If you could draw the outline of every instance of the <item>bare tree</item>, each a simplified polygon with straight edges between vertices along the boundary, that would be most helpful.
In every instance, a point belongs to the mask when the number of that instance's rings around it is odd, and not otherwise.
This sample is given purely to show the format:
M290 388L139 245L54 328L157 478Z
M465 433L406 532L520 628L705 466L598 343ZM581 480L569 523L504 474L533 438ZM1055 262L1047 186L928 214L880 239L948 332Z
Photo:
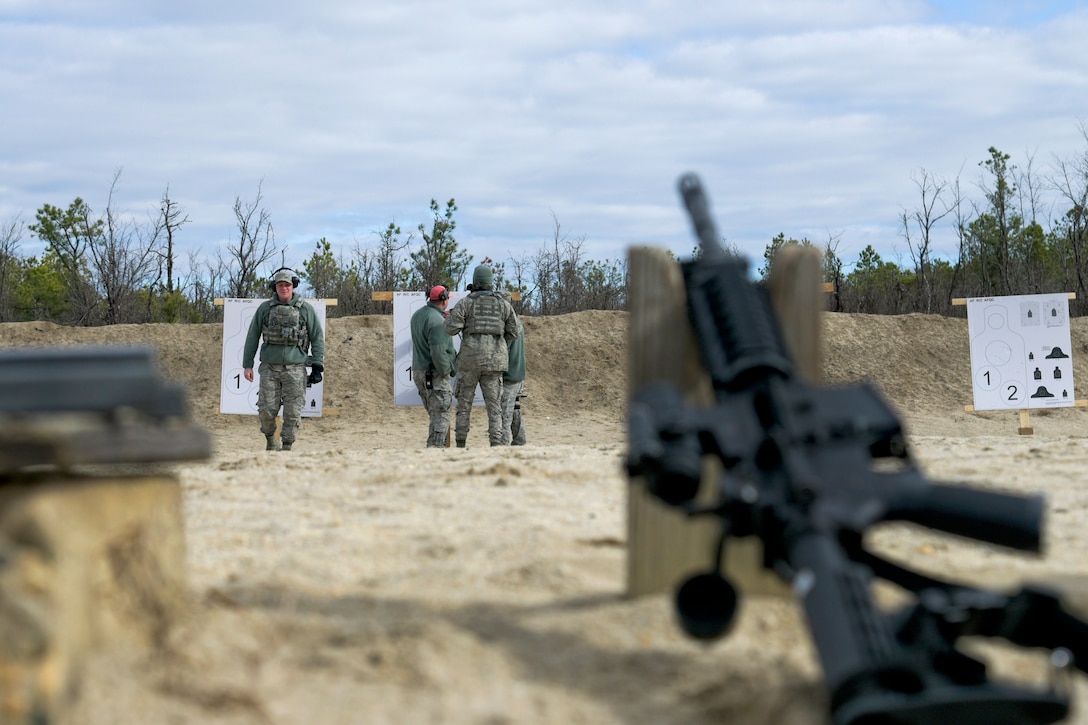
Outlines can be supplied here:
M1088 303L1088 289L1085 284L1088 277L1088 150L1071 160L1055 159L1054 165L1055 173L1049 180L1050 185L1058 192L1068 205L1060 224L1062 243L1060 248L1062 267L1070 278L1065 281L1076 293L1075 304L1083 311ZM1088 142L1088 126L1081 125L1082 136Z
M162 241L161 257L165 266L165 289L168 295L174 292L175 236L182 226L189 223L190 219L170 196L168 184L162 195L160 202L159 214L155 226L155 233Z
M1026 223L1033 224L1037 222L1039 208L1041 200L1043 181L1034 170L1034 153L1026 153L1026 167L1021 169L1014 167L1013 172L1015 179L1015 186L1018 199L1020 215Z
M843 263L838 254L838 250L842 234L833 234L829 231L827 240L823 248L822 263L822 271L823 281L832 283L832 290L829 305L830 310L836 312L843 311L842 297L844 277L843 272Z
M230 296L228 289L229 270L222 259L218 257L215 266L205 258L200 257L198 251L192 249L189 253L188 261L190 272L185 284L184 290L189 301L192 317L203 322L221 321L223 308L214 304L217 298Z
M147 289L149 273L154 269L156 240L154 231L145 235L131 222L118 213L114 204L114 199L122 171L120 167L115 173L110 186L107 205L100 234L89 246L92 269L105 303L105 320L108 325L136 321L134 316L140 289Z
M389 314L392 310L392 302L374 299L374 292L388 292L405 289L412 273L402 267L401 254L415 238L410 232L405 240L401 238L401 227L394 222L390 222L384 230L372 232L377 238L377 249L367 248L356 239L348 272L345 278L345 289L339 293L341 313L345 315L382 313Z
M512 273L509 277L509 283L519 294L520 299L514 303L515 309L519 315L530 309L534 301L533 294L529 289L529 283L532 264L532 260L523 254L520 258L509 258Z
M373 286L371 280L373 272L372 259L364 252L362 259L355 256L345 260L341 254L338 260L340 273L336 289L336 296L339 300L336 308L330 310L330 315L343 316L369 314L378 303L373 300Z
M971 281L966 273L965 264L969 239L968 228L971 221L971 215L966 209L968 203L964 196L959 175L957 175L950 188L952 195L950 206L958 243L957 262L953 270L950 286L950 290L956 289L958 285L962 285L965 290L964 296L971 296L974 291Z
M1054 158L1053 175L1048 178L1049 185L1063 198L1066 208L1059 221L1051 224L1056 234L1062 241L1054 246L1059 255L1059 264L1065 275L1064 285L1066 289L1076 291L1076 297L1072 305L1083 315L1088 309L1088 150L1083 150L1070 160ZM1081 121L1080 136L1088 143L1088 125Z
M240 197L236 197L234 209L239 235L236 243L228 242L226 246L229 257L226 261L219 255L220 267L227 269L227 296L238 298L250 297L265 291L258 269L276 254L277 250L269 212L262 205L261 181L258 185L256 197L253 202L243 203Z
M919 311L932 314L934 307L933 267L931 255L932 237L936 224L953 212L952 206L942 205L942 198L948 187L948 182L932 175L924 169L910 175L919 191L920 205L911 210L903 209L900 218L903 236L913 262L921 296Z
M15 290L19 283L19 272L20 260L18 255L19 247L25 228L24 222L17 216L0 225L0 322L8 322L16 319L15 310Z
M382 291L393 291L400 288L402 269L400 253L410 245L414 238L413 234L409 233L406 239L401 240L401 229L395 222L391 222L386 229L377 234L379 242L377 251L373 256L373 275L371 279L374 289Z
M553 225L552 238L548 246L538 251L534 258L534 291L539 313L543 315L561 314L577 310L574 300L581 294L577 271L582 261L582 250L585 240L585 235L575 238L570 236L563 230L556 214L552 211Z

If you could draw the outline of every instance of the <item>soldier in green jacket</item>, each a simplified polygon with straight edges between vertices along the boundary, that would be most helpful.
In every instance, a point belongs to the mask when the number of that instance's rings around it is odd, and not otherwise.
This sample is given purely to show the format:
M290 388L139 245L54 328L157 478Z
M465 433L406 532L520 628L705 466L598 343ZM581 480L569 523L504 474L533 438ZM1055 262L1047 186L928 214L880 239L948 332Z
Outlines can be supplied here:
M283 451L290 451L296 439L304 404L307 380L314 385L322 381L325 346L324 333L316 311L294 291L300 281L291 268L281 268L274 273L270 281L272 297L259 306L249 327L243 354L243 375L251 383L254 378L253 366L259 343L263 337L260 353L258 405L260 428L266 439L266 450L276 450L275 433L276 417L282 405L283 419L280 437ZM312 354L311 374L307 378L306 365L308 354Z
M526 374L523 325L519 317L518 322L518 337L508 343L508 368L503 374L503 387L501 398L503 444L516 445L526 445L526 436L520 402L524 394L524 383ZM509 293L502 292L507 301L511 299Z
M456 353L452 338L446 333L444 325L449 296L447 289L443 286L435 286L429 291L427 304L412 315L410 325L413 351L412 362L412 376L424 406L429 416L429 430L426 447L446 447L451 419L451 410L453 397L451 379L456 373Z

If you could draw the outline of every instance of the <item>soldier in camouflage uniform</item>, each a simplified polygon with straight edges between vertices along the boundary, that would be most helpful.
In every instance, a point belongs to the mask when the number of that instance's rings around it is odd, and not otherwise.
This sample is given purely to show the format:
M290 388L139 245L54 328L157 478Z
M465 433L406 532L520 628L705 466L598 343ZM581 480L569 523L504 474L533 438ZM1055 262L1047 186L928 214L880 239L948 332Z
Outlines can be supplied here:
M457 403L455 438L457 447L465 447L470 427L471 410L477 384L482 390L488 417L488 435L491 446L503 445L501 406L502 375L508 366L508 343L517 338L520 323L511 303L493 290L493 272L487 265L480 265L475 268L469 296L460 299L444 322L446 331L451 336L461 334L461 343L457 358L457 368L460 374L455 392Z
M296 438L305 401L306 382L319 383L323 376L324 333L315 310L294 291L300 280L290 268L282 268L274 273L270 282L272 297L259 306L250 324L243 353L243 373L246 380L252 382L254 359L262 336L264 341L260 351L258 410L261 431L266 436L266 450L276 450L275 433L276 417L282 405L283 419L280 437L283 451L290 451ZM308 352L312 354L311 373L307 379L306 364Z
M413 348L412 375L421 399L429 416L429 432L426 444L428 448L446 446L449 431L453 396L451 379L456 373L456 353L452 338L445 332L444 325L449 295L445 286L434 286L428 294L428 303L413 314L409 323Z

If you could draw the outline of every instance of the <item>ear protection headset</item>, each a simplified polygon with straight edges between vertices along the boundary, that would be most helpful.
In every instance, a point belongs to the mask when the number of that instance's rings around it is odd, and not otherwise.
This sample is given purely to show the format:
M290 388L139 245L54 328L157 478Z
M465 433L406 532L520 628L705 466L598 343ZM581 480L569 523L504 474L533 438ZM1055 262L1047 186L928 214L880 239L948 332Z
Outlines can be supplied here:
M443 301L448 300L449 296L448 290L443 286L439 285L431 289L429 295L429 299L433 301Z
M297 275L292 268L282 267L273 272L270 276L269 288L274 292L276 287L275 277L278 272L286 270L292 272L291 283L293 288L299 288L300 281Z

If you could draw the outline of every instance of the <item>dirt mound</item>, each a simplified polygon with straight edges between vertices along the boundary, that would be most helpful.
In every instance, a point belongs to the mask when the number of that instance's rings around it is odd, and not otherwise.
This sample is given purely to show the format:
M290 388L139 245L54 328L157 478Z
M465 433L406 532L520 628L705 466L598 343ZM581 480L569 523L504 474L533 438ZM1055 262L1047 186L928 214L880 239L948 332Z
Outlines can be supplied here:
M869 379L900 409L917 413L946 413L971 403L969 340L966 320L921 314L894 316L831 313L824 315L825 381L833 385ZM559 316L525 318L528 390L534 412L555 416L578 411L622 416L626 381L627 312L588 311ZM0 345L150 344L157 350L164 376L186 382L195 416L212 425L219 405L219 378L222 356L222 326L218 324L187 325L153 324L87 328L65 327L50 323L30 322L0 325ZM338 408L344 417L372 420L390 411L393 397L393 341L391 316L357 316L328 320L325 407ZM1088 319L1073 319L1071 328L1076 379L1088 381Z
M624 408L627 314L620 312L587 311L563 316L525 318L527 367L530 375L527 386L536 412L557 416L566 411L585 409L617 414ZM94 328L66 327L46 322L0 324L0 345L14 347L56 345L114 345L147 344L155 347L163 376L186 383L194 416L206 424L217 425L222 359L222 324L181 325L171 324L120 325ZM325 407L338 409L344 418L374 420L393 408L393 332L391 316L359 316L329 319L326 334L326 368Z

